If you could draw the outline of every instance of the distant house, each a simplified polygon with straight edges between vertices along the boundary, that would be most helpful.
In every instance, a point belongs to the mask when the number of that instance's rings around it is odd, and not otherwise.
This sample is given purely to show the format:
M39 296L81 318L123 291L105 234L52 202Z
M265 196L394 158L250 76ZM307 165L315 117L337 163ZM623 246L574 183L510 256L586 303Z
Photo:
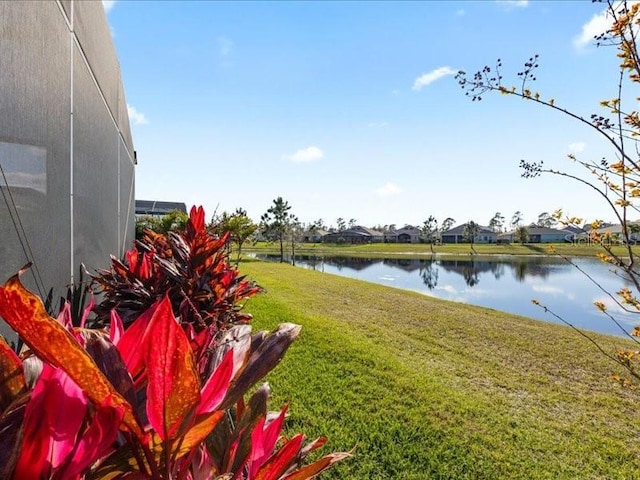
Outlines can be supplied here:
M588 230L582 227L571 225L567 225L562 229L571 233L571 237L570 241L574 242L583 240L588 239L589 235Z
M603 236L608 235L612 243L623 243L623 229L621 224L614 224L597 229L596 231L599 235ZM629 238L632 244L640 242L640 224L637 222L628 222L627 225L629 229Z
M175 210L185 213L187 213L186 204L181 202L153 201L145 200L135 200L135 212L136 218L143 216L148 216L161 217Z
M322 242L323 237L330 233L326 230L317 228L314 229L310 229L306 231L302 234L302 241L306 243L317 243Z
M355 227L341 231L328 233L322 237L322 242L327 243L348 243L353 244L376 243L384 241L384 233L361 226L355 226Z
M565 229L557 229L541 227L527 227L528 239L526 243L554 243L571 242L574 238L575 234L573 231ZM515 231L512 231L499 235L500 242L510 243L514 241L515 235Z
M464 232L466 224L462 224L441 233L441 238L442 243L456 244L459 243L470 243L468 239L465 237ZM491 229L489 227L478 225L478 233L474 239L474 243L497 243L497 234Z
M385 234L384 235L384 241L390 243L420 243L420 229L411 225L407 225L402 228Z

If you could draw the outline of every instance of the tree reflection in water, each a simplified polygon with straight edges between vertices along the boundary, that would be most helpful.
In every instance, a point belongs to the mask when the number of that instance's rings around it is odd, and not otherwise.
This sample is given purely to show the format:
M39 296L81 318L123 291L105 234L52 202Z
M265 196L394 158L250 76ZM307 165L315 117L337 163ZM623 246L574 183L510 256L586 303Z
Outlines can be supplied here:
M438 270L437 265L434 259L425 260L423 265L420 269L419 274L423 282L429 290L433 290L437 286L438 280Z
M552 271L560 265L567 265L563 260L546 257L532 257L495 258L481 257L454 259L438 259L435 255L430 258L423 259L391 258L383 259L356 257L324 257L309 255L295 256L300 265L316 270L324 271L325 265L333 267L340 271L346 268L356 271L362 271L370 267L381 264L408 272L413 272L417 270L422 283L430 290L434 290L438 286L440 268L449 273L454 273L463 277L465 284L470 287L478 285L483 274L491 273L496 280L500 279L507 269L511 270L516 281L523 282L528 278L534 277L547 278ZM256 255L259 259L272 260L278 256L266 255Z
M628 283L628 279L612 276L608 268L596 259L578 258L573 260L574 265L561 258L546 256L485 256L479 255L451 256L435 255L419 259L413 258L376 259L368 258L328 257L318 256L298 256L296 264L310 269L319 270L389 286L416 291L440 298L483 306L549 321L549 316L542 313L530 302L542 292L554 301L554 308L575 325L604 333L620 334L618 329L609 328L609 322L604 323L599 312L590 313L576 307L583 298L600 299L601 292L594 287L576 267L583 269L613 292ZM279 255L271 256L257 254L257 258L279 262ZM638 319L627 320L635 325Z

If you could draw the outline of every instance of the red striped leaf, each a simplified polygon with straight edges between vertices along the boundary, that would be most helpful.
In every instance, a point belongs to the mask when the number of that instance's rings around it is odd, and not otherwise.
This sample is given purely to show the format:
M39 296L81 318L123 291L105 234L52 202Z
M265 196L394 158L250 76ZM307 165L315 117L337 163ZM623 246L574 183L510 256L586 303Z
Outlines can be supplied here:
M291 474L284 477L284 480L307 480L315 477L315 476L329 468L333 464L344 459L352 456L352 453L342 452L337 452L325 456L313 463L302 468Z
M304 440L304 434L298 434L283 445L260 469L255 476L255 480L278 480L287 470L296 459Z
M17 275L10 278L0 290L0 314L11 327L38 356L49 364L62 368L87 395L90 400L99 406L110 396L115 407L121 407L124 412L123 422L138 438L143 438L143 433L135 417L131 406L115 389L101 372L95 363L78 342L62 325L48 315L40 299L24 288Z
M193 415L200 400L200 386L193 355L188 338L174 317L170 300L167 296L155 307L145 336L144 355L148 381L147 392L147 413L150 423L162 440L173 439L183 433L180 428L184 421Z

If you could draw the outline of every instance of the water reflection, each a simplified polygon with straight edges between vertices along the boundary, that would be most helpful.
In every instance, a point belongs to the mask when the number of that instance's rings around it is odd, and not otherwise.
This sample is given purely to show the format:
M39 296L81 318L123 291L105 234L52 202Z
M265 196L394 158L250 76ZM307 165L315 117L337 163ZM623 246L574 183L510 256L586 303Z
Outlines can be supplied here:
M382 259L341 257L302 256L296 256L296 264L302 267L415 291L448 300L474 304L548 321L558 321L549 314L532 304L531 299L538 299L566 321L582 328L619 335L623 334L612 322L593 307L594 301L604 301L628 332L640 321L640 317L626 312L616 306L610 299L604 298L601 290L582 273L562 259L556 257L478 256L453 258L436 256L421 259L401 258ZM608 266L594 259L575 259L575 263L609 292L615 292L627 283L610 272ZM279 256L257 255L261 259L279 261Z
M381 262L385 265L398 268L408 272L418 270L419 274L427 288L433 290L437 285L440 267L447 272L462 276L467 286L472 287L480 283L481 274L490 273L494 279L499 280L504 274L507 269L511 271L515 280L522 282L528 277L536 276L545 279L553 270L555 263L548 259L543 259L515 257L507 260L486 259L482 260L470 259L438 259L434 257L429 259L358 259L365 260L370 265ZM349 266L350 259L341 259L342 266ZM324 261L331 265L337 260L332 258L325 258Z
M428 261L424 266L420 267L420 272L419 270L420 277L429 290L433 290L437 286L438 282L438 269L436 263L433 261Z

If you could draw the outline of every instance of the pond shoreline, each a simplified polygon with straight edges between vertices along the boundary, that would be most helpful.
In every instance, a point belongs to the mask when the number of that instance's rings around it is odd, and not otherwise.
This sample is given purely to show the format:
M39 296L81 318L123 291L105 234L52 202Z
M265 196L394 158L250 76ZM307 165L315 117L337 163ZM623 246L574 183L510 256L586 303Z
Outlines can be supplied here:
M333 256L350 256L354 257L365 256L381 258L402 257L425 258L442 255L459 257L482 256L571 257L594 257L606 251L599 245L569 244L526 244L522 245L510 244L475 244L472 252L470 244L448 244L434 246L433 253L427 244L374 244L352 245L314 244L302 244L296 246L295 253L304 255ZM243 252L250 253L279 253L278 244L261 242L243 247ZM628 257L628 250L622 246L613 246L613 253L623 258ZM290 243L285 246L285 252L291 252Z
M619 336L626 335L617 326L603 318L603 314L592 304L601 301L624 327L627 334L638 322L638 318L620 310L612 300L603 295L598 285L611 292L618 291L625 283L610 273L607 265L592 257L572 258L570 262L558 256L488 255L453 255L443 254L426 257L361 255L355 256L300 253L292 263L290 256L285 256L285 263L307 269L415 292L434 298L490 308L547 322L556 323L561 320L587 330ZM279 263L279 254L262 252L248 254L256 259ZM558 317L531 302L535 299Z

